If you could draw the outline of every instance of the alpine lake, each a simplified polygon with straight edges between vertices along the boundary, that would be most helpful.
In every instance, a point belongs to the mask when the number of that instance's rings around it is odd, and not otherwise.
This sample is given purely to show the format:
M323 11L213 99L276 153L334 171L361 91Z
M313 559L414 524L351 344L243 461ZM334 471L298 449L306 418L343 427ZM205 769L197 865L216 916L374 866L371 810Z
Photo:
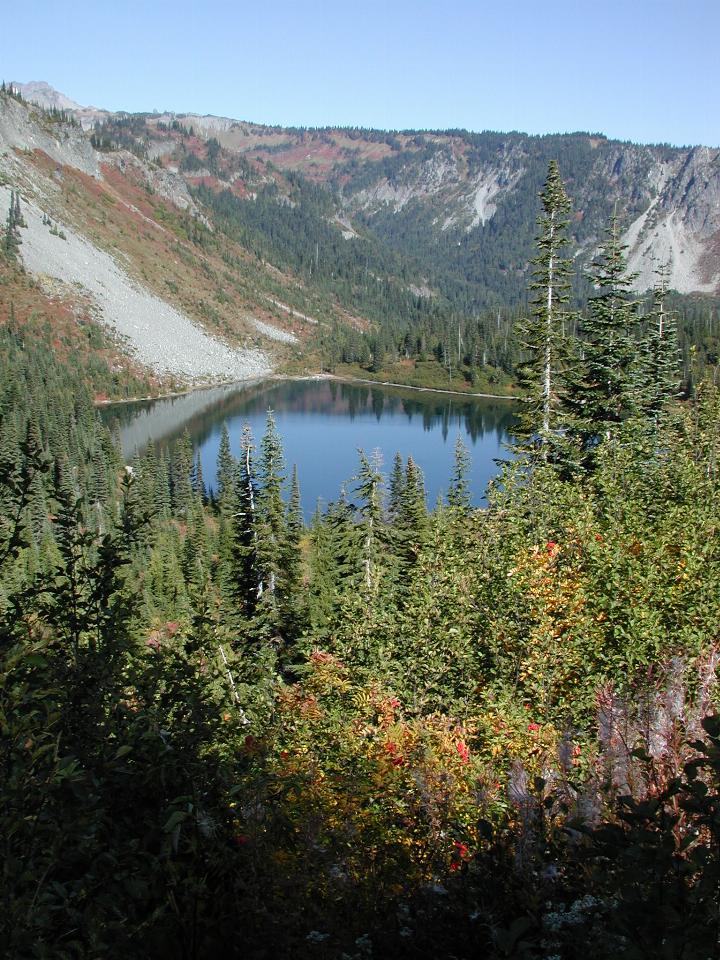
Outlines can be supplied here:
M264 433L267 411L272 409L283 445L288 483L293 465L297 465L305 520L317 509L338 498L343 488L352 500L359 448L369 456L376 450L381 452L385 477L389 476L396 451L406 460L410 455L423 471L429 508L447 491L453 470L456 437L463 438L472 459L469 480L474 505L481 506L488 483L499 471L496 460L511 458L506 445L517 404L504 398L487 398L327 379L290 380L274 379L210 387L174 397L107 405L102 412L103 419L118 433L123 453L128 462L152 443L171 457L173 445L187 430L197 455L199 451L207 491L216 487L216 465L223 425L227 423L233 455L239 456L243 424L249 423L257 447Z

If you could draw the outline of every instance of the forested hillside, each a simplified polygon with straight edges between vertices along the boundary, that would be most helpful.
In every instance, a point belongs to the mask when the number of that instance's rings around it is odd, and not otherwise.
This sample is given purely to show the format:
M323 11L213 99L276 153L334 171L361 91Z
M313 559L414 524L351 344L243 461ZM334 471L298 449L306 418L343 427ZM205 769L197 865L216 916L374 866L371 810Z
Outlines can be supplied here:
M639 293L652 289L656 267L665 264L679 313L687 379L690 347L696 346L701 359L714 364L718 345L719 224L715 213L719 188L717 151L625 144L588 134L536 136L459 131L391 132L359 130L283 130L221 119L141 115L131 118L106 118L94 136L110 149L124 145L182 171L195 198L224 231L269 261L300 276L305 284L369 323L341 324L319 332L327 363L355 363L371 371L395 366L395 376L411 376L398 362L437 362L454 387L506 384L521 355L513 327L527 308L528 260L532 253L536 200L550 158L557 158L574 205L569 239L573 263L575 305L582 309L592 291L586 272L602 240L604 224L615 210Z
M285 130L214 117L89 112L35 87L27 91L46 100L47 110L26 102L13 86L0 92L0 195L4 207L19 196L23 224L15 230L18 259L56 296L72 302L81 290L89 312L120 335L128 351L167 387L216 378L259 376L280 365L294 371L321 370L470 392L513 392L524 353L515 331L527 310L528 259L532 254L536 200L550 157L557 157L573 205L568 238L573 264L573 301L581 314L593 289L587 275L609 215L614 209L646 317L650 314L655 269L665 264L671 305L678 316L685 388L697 370L716 363L718 350L718 153L709 149L623 144L585 133L541 137L460 131ZM154 317L162 317L157 343L148 343L156 329Z
M397 457L387 478L369 452L360 452L354 485L304 527L299 507L299 477L286 465L271 411L262 439L245 432L238 460L225 434L219 453L217 490L208 491L189 441L177 445L171 461L153 447L128 465L95 414L92 394L107 389L109 368L57 347L54 326L24 315L0 326L0 792L1 945L11 957L204 958L549 958L665 957L698 960L717 954L720 932L720 729L718 695L720 395L709 377L680 403L680 358L666 284L660 276L644 321L631 286L617 220L608 222L592 270L594 292L581 319L573 314L570 205L558 166L551 163L541 196L528 314L520 332L526 401L513 452L480 511L469 507L466 449L459 442L447 500L428 513L419 469ZM15 212L1 257L8 285L25 283L13 246Z

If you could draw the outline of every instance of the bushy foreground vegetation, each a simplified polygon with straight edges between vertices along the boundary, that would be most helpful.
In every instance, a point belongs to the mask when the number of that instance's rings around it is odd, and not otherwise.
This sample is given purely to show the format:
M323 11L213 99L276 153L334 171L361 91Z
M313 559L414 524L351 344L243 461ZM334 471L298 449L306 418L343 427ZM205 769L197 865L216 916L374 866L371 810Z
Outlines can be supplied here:
M374 457L361 454L354 486L304 528L296 476L288 486L272 415L259 445L245 432L240 461L221 443L217 490L208 492L188 441L177 445L171 459L153 448L128 466L92 411L91 394L68 367L18 343L22 331L5 329L0 349L0 650L2 949L11 957L588 958L707 958L717 954L720 925L720 723L717 719L720 395L709 382L683 405L672 399L672 377L658 396L644 354L628 361L617 393L606 390L602 431L593 433L571 403L578 395L601 403L577 358L551 362L552 391L530 392L516 459L506 465L483 511L469 508L466 452L459 443L447 501L428 513L419 468L396 457L387 485ZM542 313L548 297L538 297L534 342L540 372L548 355L538 333L563 317ZM536 282L556 283L539 257Z

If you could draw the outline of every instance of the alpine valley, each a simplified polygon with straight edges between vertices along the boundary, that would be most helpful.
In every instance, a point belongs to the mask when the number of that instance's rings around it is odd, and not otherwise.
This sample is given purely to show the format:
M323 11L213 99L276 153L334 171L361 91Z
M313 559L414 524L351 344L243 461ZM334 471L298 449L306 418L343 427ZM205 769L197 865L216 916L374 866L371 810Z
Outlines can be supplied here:
M279 128L216 116L114 113L77 104L44 83L12 83L0 100L0 201L6 207L13 188L21 192L25 222L19 255L51 306L113 329L121 365L129 353L144 376L166 383L257 376L279 366L294 369L340 368L410 383L499 392L510 389L518 356L514 322L527 308L528 263L533 251L537 198L551 157L557 159L572 203L570 250L575 264L575 295L580 305L590 290L584 274L613 210L619 218L637 291L650 290L658 267L665 264L680 322L687 378L690 346L698 347L699 362L716 361L720 283L720 150L701 146L636 145L586 133L536 137L517 133Z
M114 113L77 105L44 83L0 87L0 853L0 956L29 960L701 960L720 956L720 328L720 150L618 143L590 133L531 137L516 133L280 129L213 116ZM101 5L119 22L137 35L134 5ZM217 75L233 74L237 37L227 32L232 59ZM164 43L177 69L186 69L173 44ZM204 5L195 22L218 28Z

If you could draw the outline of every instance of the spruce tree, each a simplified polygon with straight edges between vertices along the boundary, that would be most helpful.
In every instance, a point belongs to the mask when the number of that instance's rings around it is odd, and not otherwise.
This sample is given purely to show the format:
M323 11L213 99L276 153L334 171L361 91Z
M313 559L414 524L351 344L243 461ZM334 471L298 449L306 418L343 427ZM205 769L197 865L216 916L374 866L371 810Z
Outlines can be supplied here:
M279 597L281 610L282 632L286 640L298 636L303 618L302 609L304 605L301 589L302 578L301 563L301 542L304 526L297 466L293 465L290 496L286 512L286 531L281 559L282 575L279 585Z
M396 452L393 462L393 467L390 478L388 501L388 517L390 522L394 524L400 518L405 481L405 474L402 457L400 453Z
M657 425L669 401L680 396L680 356L675 316L667 310L668 280L669 268L665 265L657 269L657 280L654 290L652 310L648 319L648 329L641 343L636 384L639 407L652 424Z
M241 439L241 455L237 481L236 504L231 523L231 540L230 563L227 579L227 589L234 607L244 621L249 621L254 615L263 592L263 586L258 557L258 527L256 493L256 478L254 474L253 457L254 446L252 434L249 425L245 424Z
M382 459L379 450L375 450L369 459L363 451L359 450L360 467L355 478L357 491L361 504L359 509L363 542L363 566L365 587L369 590L377 586L379 569L383 552L384 514L383 491L384 479L381 471Z
M428 522L425 487L422 472L412 458L408 456L398 517L393 527L394 550L399 567L400 588L406 587L405 572L413 565L426 538Z
M638 320L638 302L632 295L632 286L635 276L627 274L626 247L621 240L618 216L612 215L606 234L604 246L593 264L589 277L596 292L588 301L587 314L581 323L582 338L578 345L580 356L568 375L565 399L569 437L576 443L580 464L586 469L592 469L598 445L617 436L621 423L636 411L635 372L637 349L633 334Z
M454 452L454 468L447 499L449 505L464 511L470 510L471 498L468 479L471 463L469 451L461 436L457 435Z
M336 595L336 580L338 565L334 549L331 527L327 516L323 516L319 503L310 523L310 541L309 564L311 573L308 594L308 613L313 636L322 637L333 613Z
M207 504L208 500L207 491L205 484L200 453L198 452L193 464L191 479L191 485L196 498L203 504Z
M536 242L538 255L531 261L534 267L530 289L534 295L531 301L532 313L520 326L520 338L526 357L519 369L519 382L526 392L524 407L514 432L520 441L517 449L534 460L554 460L560 439L561 419L561 379L565 349L565 328L569 318L566 306L569 299L570 261L562 254L568 242L565 232L568 225L571 206L561 179L557 162L552 159L543 189L539 194L542 210L537 222L541 230Z
M3 241L3 247L7 259L12 261L16 259L21 239L19 231L20 226L26 226L20 209L19 191L11 190L10 202L6 222Z
M276 605L275 593L279 579L283 578L282 559L287 534L285 518L285 509L282 497L282 485L285 478L282 445L272 410L267 411L265 432L261 441L258 468L259 485L257 498L258 562L263 585L264 601L266 605Z
M159 519L166 519L170 516L171 512L172 503L168 460L166 451L162 450L157 460L157 468L155 488L155 505Z
M237 463L231 452L230 439L227 423L223 423L217 461L217 501L221 511L227 508L231 501L235 491L237 468Z
M193 499L192 478L194 459L191 437L186 429L180 439L176 442L171 467L171 487L173 508L177 516L185 516L190 509Z
M347 592L355 591L361 582L362 560L361 531L354 518L354 506L348 501L344 487L339 499L329 503L323 516L318 505L311 524L310 543L310 565L309 610L313 629L324 631L339 608L340 598Z

